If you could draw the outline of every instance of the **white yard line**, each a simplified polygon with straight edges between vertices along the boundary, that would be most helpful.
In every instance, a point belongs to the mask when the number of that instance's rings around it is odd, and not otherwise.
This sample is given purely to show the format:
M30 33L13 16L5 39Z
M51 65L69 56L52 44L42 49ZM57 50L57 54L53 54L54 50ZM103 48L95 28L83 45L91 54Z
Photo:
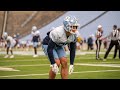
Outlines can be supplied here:
M33 55L33 52L31 51L14 51L15 56L16 55L20 55L22 56L27 55ZM96 52L95 51L91 52L87 51L89 52L85 51L76 51L76 55L82 55L91 54L95 54ZM39 54L38 55L46 56L45 55L43 51L41 51L37 53ZM0 52L1 55L7 54L5 53L7 52L4 51ZM105 51L101 52L99 53L101 54L105 54ZM108 54L113 54L115 52L113 51ZM66 54L69 55L69 51L67 51Z
M87 71L75 72L72 73L87 73L100 72L113 72L120 71L120 70L99 70L95 71Z
M29 61L27 62L34 61L40 61L47 60L48 61L47 57L46 59L42 59L38 58L37 59L32 57L30 57L34 59L33 60L29 60L29 59L22 60L23 59L25 58L21 58L21 60L14 60L10 59L12 60L6 60L4 59L0 60L0 62L21 62L26 61L24 62ZM87 57L83 58L85 57L79 57L81 58L76 58L78 61L78 59L81 60L85 60L89 59L90 60L91 59L95 59L95 57ZM109 59L113 58L109 56L109 58L107 59ZM112 60L115 61L117 60ZM120 62L120 61L116 61L119 62ZM19 57L19 59L20 59L20 58ZM97 60L96 59L96 61L97 61Z
M46 60L48 59L41 59L29 60L25 59L27 60L0 60L0 62L22 62L26 61L24 62L29 61L27 62L33 61L37 61Z
M0 76L1 78L4 77L16 77L29 76L39 76L50 75L47 73L43 73L45 74L31 74L19 75L12 75L4 76ZM73 74L76 73L88 73L101 72L119 72L120 70L99 70L95 71L85 71L77 72L73 72ZM58 74L60 74L59 72Z
M45 74L31 74L19 75L12 75L4 76L0 76L1 77L16 77L29 76L39 76L50 75L47 73L43 73Z
M108 62L102 61L104 62L88 62L86 63L95 64L120 64L120 61L114 61L116 62L112 61L114 62Z
M120 64L93 64L81 63L75 63L75 65L79 65L88 66L96 66L109 67L116 67L120 68Z
M120 64L113 64L109 63L111 64L107 63L106 64L104 63L77 63L73 64L76 65L89 66L96 66L109 67L116 67L120 68ZM51 64L38 64L32 65L34 64L30 65L15 65L1 66L2 67L21 67L34 66L47 66Z
M21 70L17 70L12 68L0 67L0 71L19 71Z
M14 65L2 66L0 67L20 67L33 66L47 66L51 64L36 64L34 65Z

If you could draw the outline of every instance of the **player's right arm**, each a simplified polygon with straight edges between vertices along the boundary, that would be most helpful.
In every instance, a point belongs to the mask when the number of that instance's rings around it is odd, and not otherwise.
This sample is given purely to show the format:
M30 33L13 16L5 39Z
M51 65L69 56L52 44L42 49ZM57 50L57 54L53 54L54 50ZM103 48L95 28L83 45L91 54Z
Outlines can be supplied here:
M55 64L55 62L53 54L53 50L56 44L55 42L56 42L57 35L55 31L51 31L49 35L50 39L49 41L47 50L49 59L50 59L51 64Z
M69 74L73 73L74 67L74 62L76 50L76 42L71 42L69 46L70 50L70 63L69 70Z
M49 58L51 63L52 69L52 70L56 75L58 73L59 69L56 63L55 62L53 52L53 50L56 44L55 42L57 41L57 37L58 37L56 32L55 31L51 31L49 36L50 38L48 45L47 51L48 55Z
M57 74L59 70L59 69L56 63L55 62L53 54L53 50L55 46L55 44L52 40L51 38L50 41L49 41L47 50L49 59L50 59L52 70L55 74Z
M51 64L55 64L55 62L53 54L53 50L55 46L55 44L52 40L51 38L50 41L49 41L47 50L49 59L50 59Z

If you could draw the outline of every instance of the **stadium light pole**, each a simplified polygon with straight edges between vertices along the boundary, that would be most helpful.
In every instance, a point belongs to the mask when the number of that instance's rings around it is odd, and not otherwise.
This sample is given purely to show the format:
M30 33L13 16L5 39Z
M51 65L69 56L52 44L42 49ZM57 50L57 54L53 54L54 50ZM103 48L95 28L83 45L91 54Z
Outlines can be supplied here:
M6 26L8 15L8 11L4 11L4 17L2 29L1 38L3 34L6 30Z

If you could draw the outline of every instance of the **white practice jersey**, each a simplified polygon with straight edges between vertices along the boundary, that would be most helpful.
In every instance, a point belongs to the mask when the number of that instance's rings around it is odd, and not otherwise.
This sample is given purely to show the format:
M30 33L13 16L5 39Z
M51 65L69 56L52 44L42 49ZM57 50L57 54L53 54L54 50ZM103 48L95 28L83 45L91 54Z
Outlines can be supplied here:
M16 43L15 39L12 38L14 37L8 36L6 39L6 41L10 43L11 44L15 44Z
M38 36L40 33L38 30L34 32L33 31L31 32L32 36Z
M76 37L77 37L81 36L78 30L74 33L76 33Z
M61 42L64 46L64 44L72 43L70 42L75 42L76 40L76 34L71 34L67 39L65 31L63 26L58 26L60 27L57 27L53 30L50 32L50 37L52 40L52 41L56 43L56 44L61 46Z
M99 40L102 36L102 33L99 31L97 31L96 34L96 36L99 36L95 38Z

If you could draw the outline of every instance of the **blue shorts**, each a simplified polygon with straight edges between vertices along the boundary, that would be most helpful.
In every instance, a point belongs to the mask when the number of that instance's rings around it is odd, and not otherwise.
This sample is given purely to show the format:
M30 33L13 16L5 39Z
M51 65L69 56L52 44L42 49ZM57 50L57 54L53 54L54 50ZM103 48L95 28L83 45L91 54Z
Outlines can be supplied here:
M53 49L53 51L54 59L58 59L62 57L66 57L66 53L63 47L62 46L60 47L55 47L55 49ZM48 56L47 50L48 46L49 45L42 45L42 48L46 56Z
M38 47L38 42L33 42L33 47Z

